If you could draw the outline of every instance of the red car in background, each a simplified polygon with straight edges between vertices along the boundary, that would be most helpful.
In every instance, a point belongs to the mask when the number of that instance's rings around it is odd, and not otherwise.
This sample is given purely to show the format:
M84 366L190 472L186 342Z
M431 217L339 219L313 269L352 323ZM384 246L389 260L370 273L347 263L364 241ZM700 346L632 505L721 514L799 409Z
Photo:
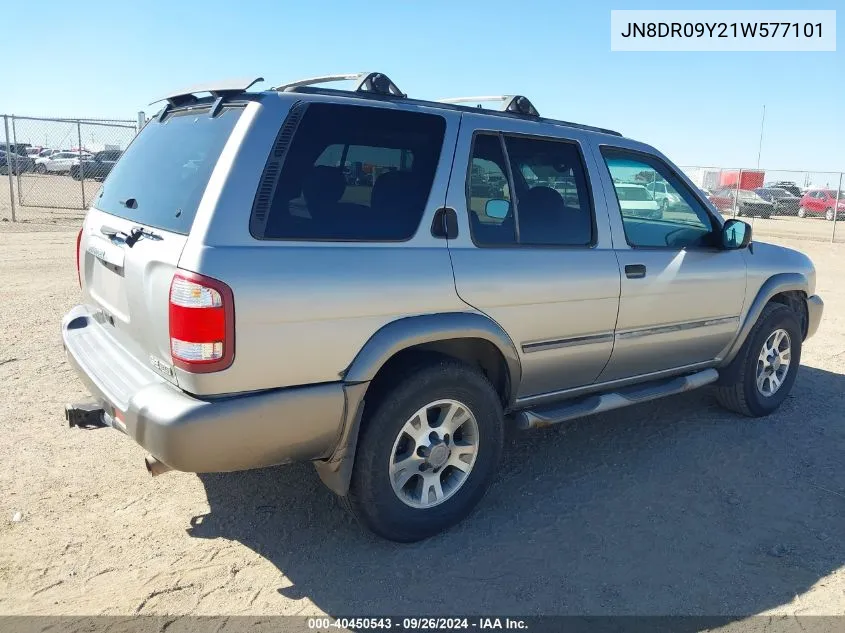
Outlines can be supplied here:
M798 216L802 218L808 215L824 215L827 220L832 221L834 218L834 208L837 208L837 194L836 190L822 189L807 191L800 200L798 212ZM842 218L845 214L845 192L840 192L839 197L837 218Z

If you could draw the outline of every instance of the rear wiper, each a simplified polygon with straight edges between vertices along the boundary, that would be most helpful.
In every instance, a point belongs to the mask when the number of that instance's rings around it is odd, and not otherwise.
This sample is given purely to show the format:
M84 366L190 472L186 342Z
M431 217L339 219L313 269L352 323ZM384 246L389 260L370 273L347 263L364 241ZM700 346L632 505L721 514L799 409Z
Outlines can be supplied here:
M100 227L100 232L104 235L110 238L121 237L124 239L124 243L130 248L134 246L137 241L144 237L158 241L163 239L162 236L142 227L138 226L133 227L128 233L104 225Z
M142 237L146 237L158 241L163 240L162 236L140 226L136 226L131 229L129 234L125 241L126 245L131 248Z

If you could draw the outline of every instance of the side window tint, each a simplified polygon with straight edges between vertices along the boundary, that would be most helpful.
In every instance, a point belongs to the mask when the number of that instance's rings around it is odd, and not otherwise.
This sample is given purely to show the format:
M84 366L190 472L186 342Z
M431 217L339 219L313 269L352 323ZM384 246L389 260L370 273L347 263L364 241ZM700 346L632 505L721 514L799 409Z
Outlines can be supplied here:
M295 133L280 173L263 231L252 230L256 238L358 241L395 241L409 239L417 229L430 193L445 133L445 119L435 115L378 108L315 103L309 105Z
M627 241L631 246L683 248L689 246L711 246L715 238L713 222L711 217L703 206L673 172L659 160L622 150L603 148L602 153L614 184Z
M524 245L587 246L593 242L593 218L585 172L577 146L569 142L521 137L505 137L515 187L519 243Z
M475 139L468 180L467 202L470 213L471 232L476 243L484 245L515 244L514 218L504 156L499 137L494 135L478 135Z

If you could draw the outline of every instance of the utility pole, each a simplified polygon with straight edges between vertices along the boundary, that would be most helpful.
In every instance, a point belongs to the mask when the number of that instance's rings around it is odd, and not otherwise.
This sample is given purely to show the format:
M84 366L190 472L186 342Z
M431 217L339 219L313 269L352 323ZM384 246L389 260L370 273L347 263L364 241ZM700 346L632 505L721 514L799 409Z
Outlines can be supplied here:
M760 136L758 148L757 169L759 169L760 165L761 154L762 148L764 128L765 116L766 108L765 103L763 106L761 123Z

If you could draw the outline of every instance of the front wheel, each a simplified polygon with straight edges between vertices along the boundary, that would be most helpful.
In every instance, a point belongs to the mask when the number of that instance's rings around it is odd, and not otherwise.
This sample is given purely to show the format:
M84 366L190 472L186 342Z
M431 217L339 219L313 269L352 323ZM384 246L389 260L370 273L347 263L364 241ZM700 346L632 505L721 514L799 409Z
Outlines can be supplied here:
M828 208L825 213L825 219L829 221L833 221L834 219L834 212L832 208Z
M802 205L798 210L797 214L799 218L805 218L806 216L806 210Z
M408 373L376 397L371 410L365 411L346 505L361 523L384 538L401 542L414 542L431 536L461 521L482 498L494 477L502 451L504 422L502 408L497 394L485 376L467 365L451 359L438 359Z
M768 415L777 409L787 397L794 383L800 362L802 345L802 330L797 314L787 305L776 303L770 303L765 306L760 317L734 360L724 371L717 389L717 399L725 408L750 417L758 417Z

